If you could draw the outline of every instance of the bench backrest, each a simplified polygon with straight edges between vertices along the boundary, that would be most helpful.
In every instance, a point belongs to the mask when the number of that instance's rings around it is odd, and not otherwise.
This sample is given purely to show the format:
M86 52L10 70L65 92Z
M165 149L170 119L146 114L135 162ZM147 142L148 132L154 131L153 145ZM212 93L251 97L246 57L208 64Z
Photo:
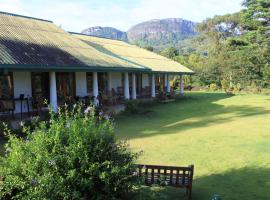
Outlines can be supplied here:
M167 185L178 187L188 187L192 185L193 178L194 166L192 165L186 167L166 166L150 165L137 165L138 170L138 174L140 177L144 177L145 184L148 185L156 184Z

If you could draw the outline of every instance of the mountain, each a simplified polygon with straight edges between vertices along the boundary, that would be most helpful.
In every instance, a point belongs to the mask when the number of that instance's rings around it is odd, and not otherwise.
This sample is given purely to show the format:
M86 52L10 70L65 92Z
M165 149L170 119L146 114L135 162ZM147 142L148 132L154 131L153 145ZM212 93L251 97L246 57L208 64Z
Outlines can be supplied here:
M81 33L93 36L102 37L112 39L127 41L127 36L126 32L121 31L115 28L109 27L103 27L98 26L94 27L91 27L83 30Z
M163 46L174 45L180 41L192 36L196 35L195 28L195 23L191 21L185 20L178 18L168 18L170 19L153 20L141 23L134 26L129 29L127 33L128 38L129 42L138 44L143 46L147 45L148 46Z
M157 50L163 49L163 48L171 46L178 46L180 42L195 35L196 35L195 27L196 23L191 21L186 20L179 18L169 18L167 19L159 19L143 22L133 26L126 32L121 31L114 28L108 27L91 27L82 31L82 33L94 36L96 36L127 41L131 43L136 44L140 46L153 46Z

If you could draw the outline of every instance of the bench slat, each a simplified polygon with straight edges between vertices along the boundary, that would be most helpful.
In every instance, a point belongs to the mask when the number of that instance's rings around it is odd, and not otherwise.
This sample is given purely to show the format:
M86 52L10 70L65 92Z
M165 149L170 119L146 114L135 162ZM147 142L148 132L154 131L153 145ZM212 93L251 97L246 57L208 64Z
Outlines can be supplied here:
M154 184L154 168L152 168L151 175L151 184Z
M176 179L176 185L180 184L179 183L179 170L177 170Z
M167 166L147 165L137 165L137 166L139 173L138 173L140 177L144 177L145 181L144 179L146 185L159 184L165 182L165 185L169 185L175 187L186 188L188 197L189 200L191 199L192 184L194 167L193 165L186 167Z

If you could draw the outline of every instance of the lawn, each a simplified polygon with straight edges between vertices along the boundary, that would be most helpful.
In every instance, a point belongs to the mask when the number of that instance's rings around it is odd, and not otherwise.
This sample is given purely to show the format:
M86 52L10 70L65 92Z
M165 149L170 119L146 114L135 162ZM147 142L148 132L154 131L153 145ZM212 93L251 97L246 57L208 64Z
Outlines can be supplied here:
M270 199L270 96L256 95L242 95L230 96L220 93L191 93L186 95L186 99L180 100L174 103L156 105L144 109L152 111L145 115L119 116L116 120L117 136L122 139L127 139L134 151L138 151L143 150L143 155L139 158L138 163L150 164L173 165L184 165L195 164L195 170L193 197L194 200L210 200L214 193L219 194L223 200L237 200L241 199L250 200L258 199L259 200ZM168 195L168 199L182 198L182 194L175 194L180 190L166 191L159 194L162 195Z

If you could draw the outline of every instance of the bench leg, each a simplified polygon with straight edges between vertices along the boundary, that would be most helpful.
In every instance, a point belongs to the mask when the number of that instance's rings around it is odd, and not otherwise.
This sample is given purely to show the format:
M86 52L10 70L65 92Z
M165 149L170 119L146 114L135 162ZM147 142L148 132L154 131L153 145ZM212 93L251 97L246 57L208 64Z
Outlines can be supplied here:
M192 196L192 187L191 187L187 188L187 190L188 200L191 200Z

